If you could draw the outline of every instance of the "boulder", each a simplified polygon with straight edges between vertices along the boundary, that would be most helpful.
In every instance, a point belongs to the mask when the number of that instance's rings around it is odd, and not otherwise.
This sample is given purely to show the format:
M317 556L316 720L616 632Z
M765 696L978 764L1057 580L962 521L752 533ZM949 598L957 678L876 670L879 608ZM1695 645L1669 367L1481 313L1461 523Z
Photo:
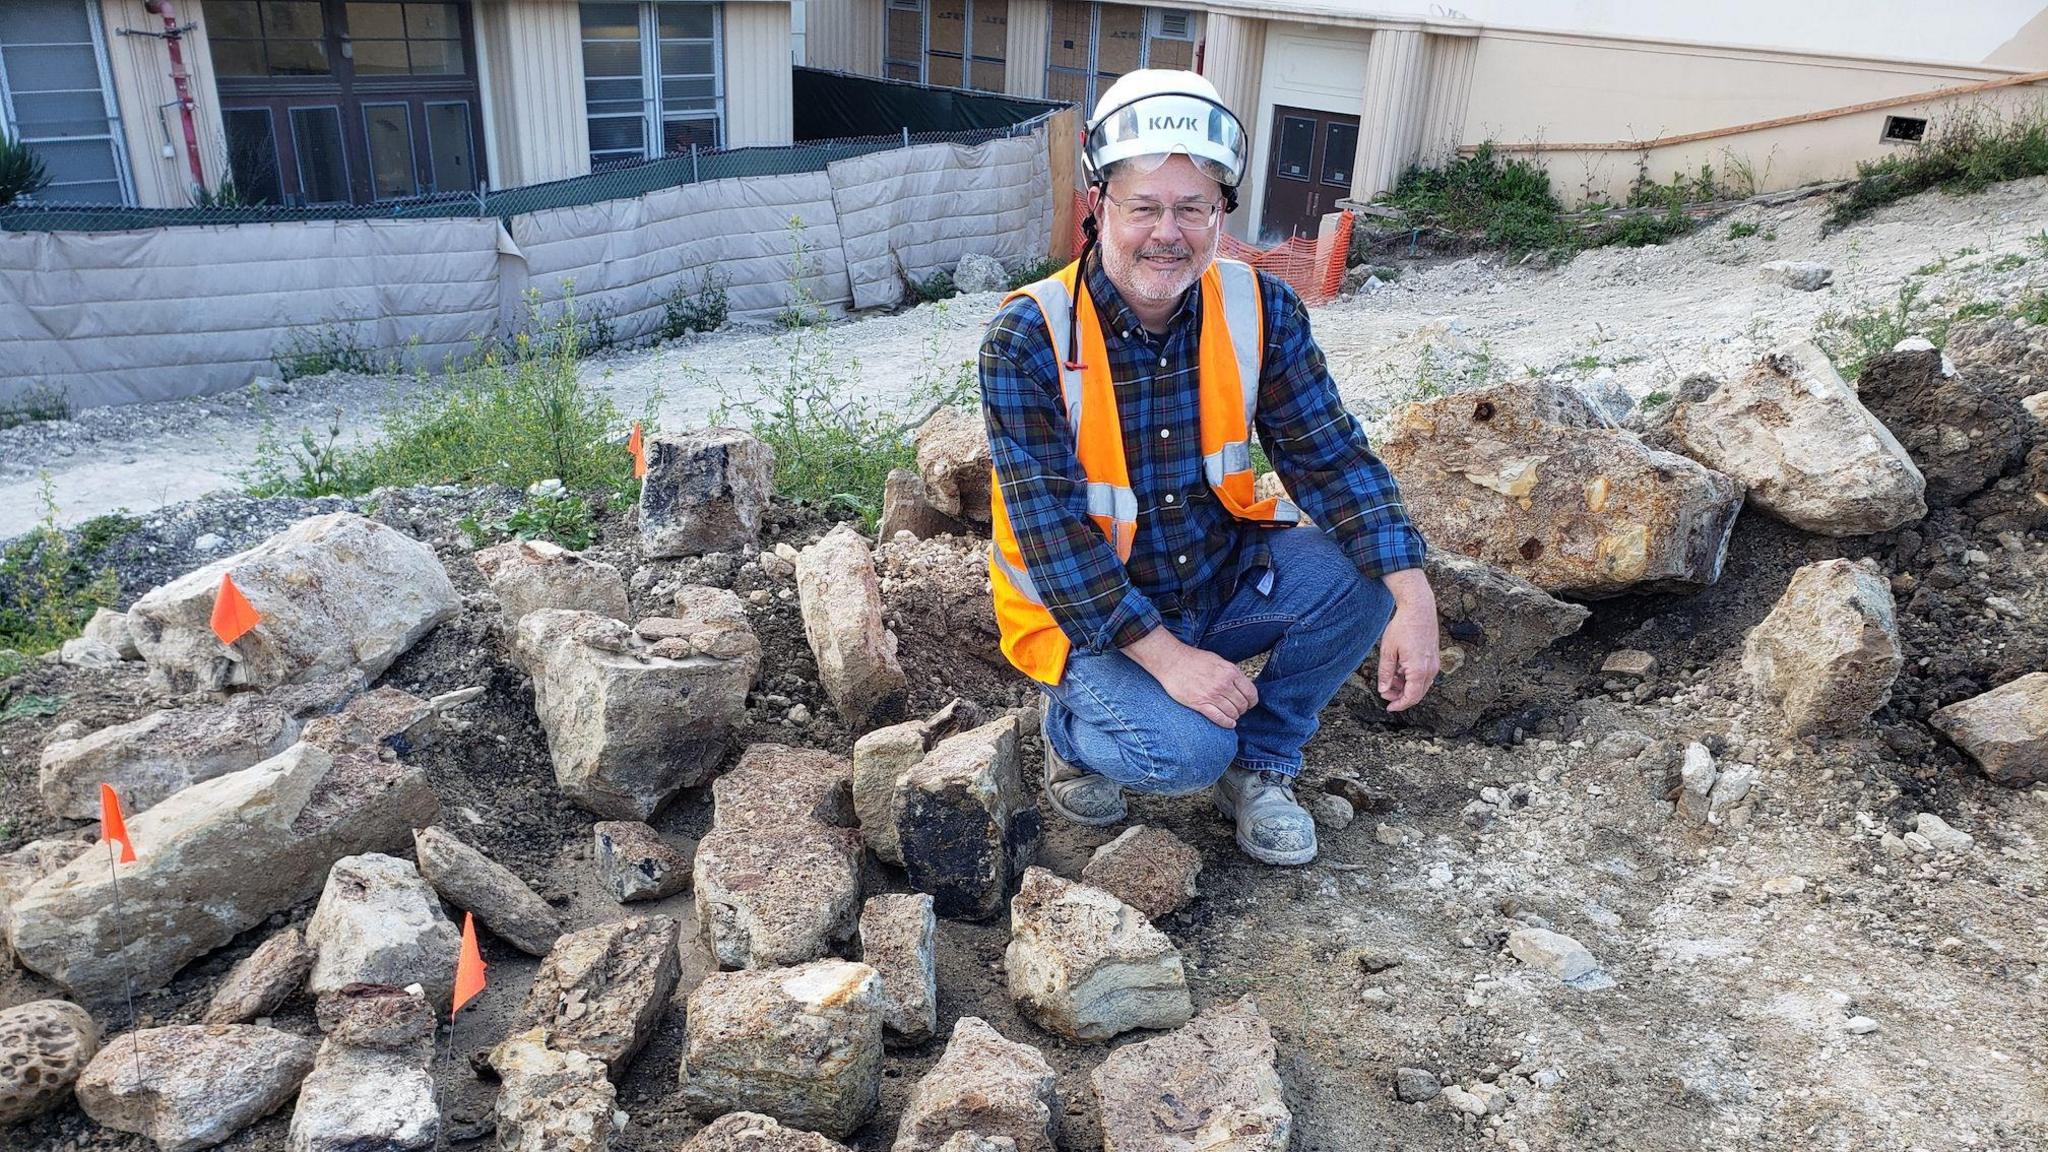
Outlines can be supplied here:
M639 508L642 549L648 557L667 558L728 551L750 551L756 546L761 516L771 497L775 451L743 430L712 427L680 435L655 435L645 442L647 472L642 485Z
M200 1024L240 1024L273 1014L305 986L315 955L307 946L300 928L294 926L278 931L231 969L214 993L200 1019Z
M82 636L62 641L57 655L59 662L64 665L88 670L103 671L117 667L122 661L120 651L111 645L96 639Z
M107 862L88 854L34 885L13 903L7 939L23 964L88 999L120 994L125 972L139 992L162 986L183 966L266 919L320 893L332 863L355 853L404 850L413 827L434 821L439 803L419 769L361 753L334 755L302 743L260 764L192 786L127 821L139 859L119 866L122 916L117 923Z
M1598 962L1580 942L1570 936L1547 929L1530 927L1510 932L1507 943L1508 950L1523 964L1548 974L1569 985L1583 987L1611 985L1611 980L1605 979Z
M514 540L481 550L472 558L499 602L503 623L509 633L527 613L548 608L588 611L623 621L630 619L627 587L617 567L543 540Z
M424 996L391 986L356 985L323 1002L322 1022L327 1034L301 1087L286 1141L289 1152L407 1152L434 1148L439 1140L441 1120L431 1069L435 1051L435 1017Z
M498 1152L607 1152L627 1122L627 1115L616 1107L617 1092L602 1061L581 1052L553 1050L538 1030L513 1035L492 1051L492 1066L502 1081L494 1108Z
M120 1036L100 1050L75 1085L76 1100L87 1116L102 1127L147 1136L161 1152L194 1152L223 1142L288 1102L312 1069L317 1048L314 1041L268 1028L246 1025L185 1025L145 1029Z
M607 616L561 609L545 609L528 614L517 627L521 661L533 674L536 711L546 732L558 786L575 804L599 816L614 819L644 819L684 788L701 785L716 767L734 726L744 718L745 698L759 665L758 641L717 626L701 630L702 636L649 641L632 627ZM706 642L732 655L713 655Z
M98 642L114 649L120 659L125 661L140 660L141 656L129 627L127 615L107 608L97 608L82 630L81 638Z
M1697 375L1683 383L1665 429L1687 455L1743 484L1750 504L1800 529L1830 536L1856 536L1889 530L1926 516L1925 481L1906 450L1839 377L1824 355L1809 343L1768 354L1740 378L1727 382Z
M1774 260L1763 263L1759 269L1766 279L1793 290L1811 292L1827 286L1832 281L1832 269L1826 265L1811 261L1795 260Z
M854 934L860 897L861 840L853 822L850 764L826 753L774 745L752 746L733 769L713 783L714 819L712 830L700 841L693 861L692 880L699 923L719 964L750 968L794 964L822 956Z
M1001 261L991 256L971 252L962 254L953 271L953 283L956 290L963 294L1006 291L1008 287L1009 276Z
M965 521L946 514L932 504L923 479L914 471L899 468L890 470L885 482L882 513L877 530L877 541L885 542L895 539L899 532L907 532L919 539L946 534L965 535L971 530Z
M0 1010L0 1127L8 1126L49 1110L68 1098L74 1085L99 1050L101 1035L98 1025L83 1008L63 1000L38 1000Z
M1007 1137L1020 1152L1056 1152L1062 1111L1054 1071L1035 1047L1006 1039L979 1017L959 1018L943 1055L912 1091L901 1118L892 1152L939 1152L956 1133L971 1132L986 1138Z
M686 1049L679 1074L683 1100L696 1115L707 1117L740 1110L766 1114L782 1123L842 1139L864 1124L878 1106L882 1055L882 998L878 974L866 965L828 958L790 968L712 974L688 997Z
M1109 1054L1089 1077L1099 1105L1103 1152L1184 1152L1189 1149L1228 1149L1232 1152L1287 1152L1293 1117L1285 1102L1272 1033L1248 996L1228 1006L1213 1007L1171 1033L1122 1047Z
M1373 712L1450 735L1466 733L1491 713L1523 708L1536 694L1543 665L1541 654L1557 641L1576 632L1590 616L1588 608L1552 597L1536 584L1482 561L1439 550L1428 553L1423 565L1437 602L1442 669L1437 683L1419 703L1399 714L1385 713L1385 702L1375 691L1361 694ZM1376 649L1359 668L1361 677L1376 684L1379 655Z
M871 731L855 741L852 758L853 803L863 838L870 850L885 862L902 866L903 860L894 814L897 791L904 777L938 741L966 727L972 727L979 711L972 703L958 697L930 719L900 723Z
M652 915L605 923L563 935L541 965L530 990L508 1031L515 1036L540 1035L552 1049L584 1053L604 1063L614 1079L621 1075L654 1032L680 975L680 925L670 916Z
M1646 586L1701 586L1718 579L1742 496L1738 483L1685 457L1648 448L1634 437L1611 427L1571 390L1561 385L1538 383L1493 386L1408 406L1377 447L1398 481L1411 518L1433 548L1482 560L1551 592L1599 598Z
M931 505L943 514L984 526L990 523L993 468L985 421L977 408L942 406L913 433L918 469Z
M751 745L732 768L712 783L715 831L765 831L801 823L836 828L852 828L856 822L852 791L852 768L847 760L822 751L771 744Z
M245 768L283 752L294 743L301 725L281 708L257 695L244 695L227 703L156 711L130 722L104 727L79 738L52 740L42 751L37 785L45 806L55 815L69 819L94 820L100 815L99 784L111 784L120 797L124 812L133 816L185 787Z
M897 638L884 627L882 603L873 558L867 541L850 525L842 524L802 551L796 561L799 605L809 645L816 659L822 687L849 726L862 730L897 718L907 701L907 680L896 659Z
M862 962L874 969L880 979L884 1028L912 1045L930 1038L937 1027L936 918L931 895L921 894L871 896L862 907L858 924Z
M1008 987L1021 1012L1039 1026L1074 1040L1102 1041L1134 1028L1174 1028L1188 1020L1192 1012L1181 956L1173 944L1138 911L1103 890L1067 881L1042 868L1029 868L1011 905L1012 935L1003 960Z
M346 511L304 519L250 550L213 562L142 595L128 610L130 629L156 687L179 693L302 683L338 672L356 671L373 680L431 629L460 612L461 599L431 548L385 525ZM210 627L213 605L224 574L229 574L263 620L231 646L221 643Z
M2017 403L1946 367L1942 352L1931 349L1885 352L1868 359L1855 385L1859 399L1898 439L1925 479L1927 503L1936 507L1952 505L1984 488L2021 460L2025 444L2023 428L2029 416Z
M532 956L547 955L561 932L561 921L555 910L518 876L438 826L414 831L415 854L420 874L451 905L474 914L479 922L495 935Z
M817 1133L784 1127L770 1117L750 1112L731 1112L711 1121L682 1146L679 1152L849 1152L844 1146Z
M1903 663L1890 584L1880 572L1847 559L1834 559L1800 567L1772 611L1746 636L1742 667L1757 691L1781 712L1789 732L1800 735L1842 731L1860 726L1885 703Z
M306 986L315 997L333 994L352 984L423 985L434 1005L450 1004L460 932L444 913L434 890L409 861L378 852L340 859L331 867L317 907L306 925L306 944L316 955Z
M943 741L906 772L896 790L892 811L908 881L913 888L933 895L939 916L985 920L1002 912L1014 883L1035 856L1043 824L1033 795L1024 789L1019 761L1016 718L1008 716Z
M96 827L88 827L31 841L12 851L0 856L0 937L4 937L5 925L13 902L38 882L84 856L99 844ZM100 859L106 862L110 849L100 848Z
M352 750L388 750L401 757L432 746L445 734L438 709L432 702L387 685L352 699L338 712L313 718L305 723L299 739L337 753Z
M668 898L689 888L693 852L685 852L669 844L651 826L635 821L605 821L593 825L595 865L601 885L620 903Z
M2013 787L2048 781L2048 672L2034 672L1978 696L1941 708L1930 717L1930 723L1970 755L1992 781Z
M1114 896L1153 920L1182 908L1197 896L1197 879L1203 865L1200 853L1167 829L1136 824L1095 850L1081 872L1081 880Z

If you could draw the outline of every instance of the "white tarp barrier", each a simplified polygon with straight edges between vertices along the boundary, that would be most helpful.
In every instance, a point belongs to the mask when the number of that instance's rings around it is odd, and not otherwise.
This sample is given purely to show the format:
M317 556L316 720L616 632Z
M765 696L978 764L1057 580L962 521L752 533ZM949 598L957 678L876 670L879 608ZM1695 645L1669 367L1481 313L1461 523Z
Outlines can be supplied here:
M447 356L468 352L474 337L494 332L498 314L494 219L314 221L226 226L191 226L120 232L0 232L0 402L36 387L63 391L75 408L206 394L244 386L259 374L272 374L294 338L310 341L323 331L347 334L355 346L402 354L408 363L438 368Z
M1049 250L1051 207L1045 140L1042 129L1031 136L997 140L974 146L935 144L866 155L828 165L854 308L887 307L903 301L906 277L921 280L941 270L950 272L963 254L974 252L1003 259L1006 265L1038 259Z
M771 320L793 306L799 246L802 290L826 314L901 302L905 274L922 279L975 251L1016 264L1048 252L1052 203L1043 130L974 147L931 143L835 162L826 171L736 178L660 190L647 195L497 219L423 218L172 227L105 233L0 231L0 405L36 390L61 391L76 408L231 391L272 373L296 341L338 336L376 356L431 370L470 352L478 339L524 328L529 289L549 308L572 282L582 316L602 315L617 339L631 341L655 335L671 297L694 297L715 268L736 320Z

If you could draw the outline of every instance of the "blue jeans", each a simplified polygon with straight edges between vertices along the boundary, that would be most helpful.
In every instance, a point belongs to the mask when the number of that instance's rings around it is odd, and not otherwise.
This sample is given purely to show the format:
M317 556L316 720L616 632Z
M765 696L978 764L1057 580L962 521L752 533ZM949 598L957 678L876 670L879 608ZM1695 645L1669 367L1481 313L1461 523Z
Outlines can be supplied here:
M1165 625L1179 640L1235 661L1271 652L1256 680L1258 703L1227 729L1171 698L1153 676L1121 652L1072 652L1059 685L1049 689L1043 731L1057 753L1070 762L1138 792L1181 796L1210 786L1233 764L1295 777L1302 768L1302 748L1318 729L1318 714L1372 649L1392 615L1394 601L1382 581L1365 578L1336 543L1313 525L1270 532L1274 566L1268 591L1245 585L1225 603L1192 603L1165 617Z

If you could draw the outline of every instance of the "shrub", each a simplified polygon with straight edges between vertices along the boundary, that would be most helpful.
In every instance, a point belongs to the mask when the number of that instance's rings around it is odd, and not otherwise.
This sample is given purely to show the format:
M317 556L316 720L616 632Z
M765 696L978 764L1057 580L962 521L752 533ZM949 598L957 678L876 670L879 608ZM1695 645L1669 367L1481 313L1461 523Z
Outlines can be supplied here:
M473 517L465 517L459 525L479 546L509 537L525 540L541 539L578 551L589 547L596 534L594 517L590 506L577 495L566 490L560 480L551 478L527 487L527 501L502 523L482 524Z
M4 207L23 197L31 196L48 185L49 178L42 162L26 144L4 131L0 131L0 207Z
M33 422L69 419L72 413L68 395L60 388L39 381L32 384L15 400L5 405L0 405L0 431Z
M949 270L942 269L921 280L911 279L912 294L919 303L930 303L952 298L958 294L952 274Z
M1876 162L1859 162L1857 179L1841 193L1823 226L1824 233L1835 231L1901 199L1936 187L1954 194L1980 191L1996 183L2048 173L2048 110L2037 107L2009 120L1979 109L1961 113L1908 152L1890 155Z
M687 334L715 331L726 323L729 316L729 301L725 274L716 266L712 266L705 274L697 291L689 294L680 286L667 300L658 337L663 340L674 339Z
M1008 289L1013 291L1026 285L1048 277L1064 268L1064 263L1050 256L1020 266L1011 272L1008 281Z
M51 651L78 634L97 609L114 604L120 589L113 569L91 570L90 561L95 554L79 547L56 526L57 509L52 482L45 475L39 495L44 514L36 528L7 544L0 554L0 647L31 655Z
M287 381L339 371L373 374L380 371L370 350L359 343L353 328L334 324L327 324L312 328L295 328L288 334L284 351L274 359L282 380Z
M1563 247L1562 206L1551 190L1549 176L1543 169L1519 159L1502 159L1489 141L1472 153L1439 168L1410 167L1386 199L1414 220L1464 233L1483 233L1490 244L1522 251Z

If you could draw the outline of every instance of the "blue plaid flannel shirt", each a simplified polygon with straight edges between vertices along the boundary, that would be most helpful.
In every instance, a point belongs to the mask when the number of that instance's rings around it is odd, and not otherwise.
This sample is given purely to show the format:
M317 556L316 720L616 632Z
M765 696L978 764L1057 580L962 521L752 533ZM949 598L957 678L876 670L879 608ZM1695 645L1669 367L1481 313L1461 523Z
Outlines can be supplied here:
M1124 564L1086 513L1084 478L1064 411L1055 355L1040 312L1027 297L1009 302L991 320L978 356L981 397L998 482L1027 567L1054 620L1077 649L1102 652L1133 643L1161 624L1161 614L1185 603L1220 604L1246 579L1268 586L1272 559L1261 528L1235 519L1215 498L1202 474L1197 364L1201 293L1190 289L1162 337L1144 330L1092 255L1086 270L1088 288L1105 331L1130 478L1139 506L1137 535L1129 562ZM1295 502L1336 540L1368 579L1422 565L1426 546L1407 515L1394 479L1370 448L1360 423L1344 409L1300 299L1284 281L1259 272L1266 333L1256 434Z

